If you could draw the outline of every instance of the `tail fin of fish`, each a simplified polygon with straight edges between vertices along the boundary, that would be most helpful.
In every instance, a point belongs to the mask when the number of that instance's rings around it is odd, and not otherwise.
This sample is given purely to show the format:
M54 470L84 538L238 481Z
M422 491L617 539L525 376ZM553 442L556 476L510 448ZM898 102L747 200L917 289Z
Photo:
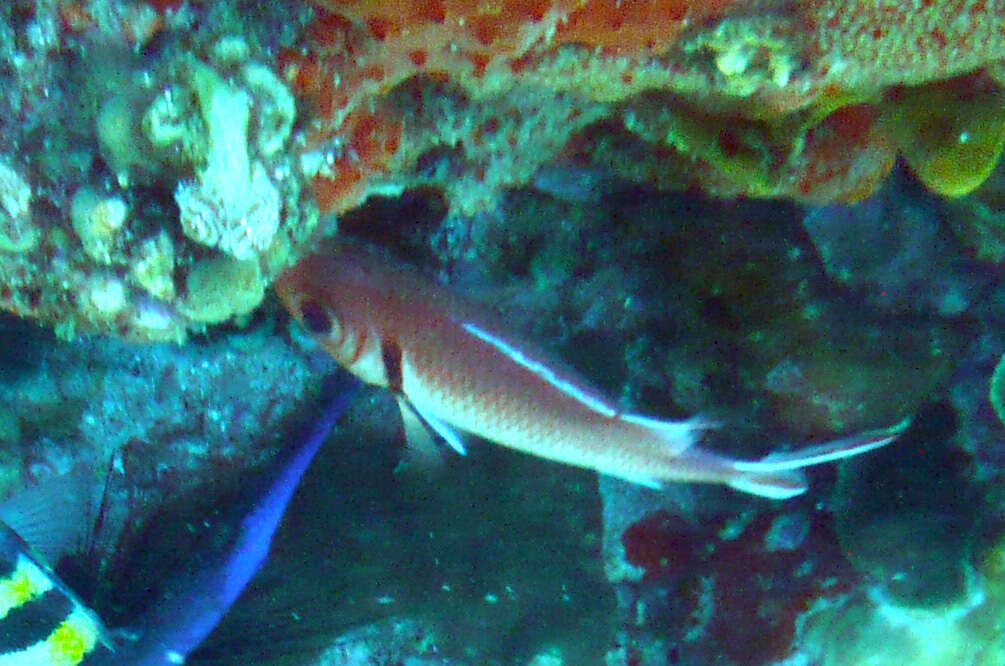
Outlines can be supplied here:
M888 428L867 431L821 444L806 447L789 452L771 454L757 461L733 461L731 466L735 474L726 480L726 484L738 490L774 499L785 499L805 492L808 486L805 475L800 471L804 468L855 456L889 444L906 431L910 424L910 418Z
M726 481L729 487L744 492L772 499L787 499L803 493L808 489L808 480L805 474L798 470L785 470L783 471L745 471L737 474ZM757 463L748 463L752 465Z

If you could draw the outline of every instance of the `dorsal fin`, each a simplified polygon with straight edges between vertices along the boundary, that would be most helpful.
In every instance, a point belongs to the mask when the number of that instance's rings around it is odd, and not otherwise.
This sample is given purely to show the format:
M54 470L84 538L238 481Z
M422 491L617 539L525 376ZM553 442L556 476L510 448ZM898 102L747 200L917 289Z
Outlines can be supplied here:
M667 454L678 455L689 448L701 438L702 431L717 428L718 424L699 415L683 421L662 420L636 414L624 414L619 417L626 422L646 428L667 444Z

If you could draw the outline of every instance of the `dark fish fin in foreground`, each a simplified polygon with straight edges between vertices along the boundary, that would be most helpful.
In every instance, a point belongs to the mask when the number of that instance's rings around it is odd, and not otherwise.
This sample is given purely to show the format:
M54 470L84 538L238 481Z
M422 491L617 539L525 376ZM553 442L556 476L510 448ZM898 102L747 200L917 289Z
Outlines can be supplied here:
M0 664L47 666L51 664L75 665L102 645L111 650L115 645L97 614L87 607L52 569L62 556L81 551L91 531L101 494L99 475L89 468L81 467L70 473L48 479L37 485L14 495L0 505Z
M142 633L135 643L120 646L118 652L97 663L107 666L170 666L183 663L188 655L203 642L224 616L267 558L273 536L304 472L346 408L360 382L346 373L339 374L346 379L339 384L336 394L315 424L250 511L240 522L237 535L226 553L211 553L205 556L209 564L194 577L186 581L147 612L138 625Z
M771 454L758 461L733 461L731 465L733 472L726 481L729 486L742 491L776 499L783 499L800 494L807 489L807 479L800 470L809 467L855 456L887 445L904 433L910 425L910 418L893 426L869 431L788 452Z
M101 475L90 466L81 466L68 473L48 479L37 485L19 492L0 503L0 519L22 538L44 561L54 565L64 556L81 551L85 546L95 523L101 499L102 485Z

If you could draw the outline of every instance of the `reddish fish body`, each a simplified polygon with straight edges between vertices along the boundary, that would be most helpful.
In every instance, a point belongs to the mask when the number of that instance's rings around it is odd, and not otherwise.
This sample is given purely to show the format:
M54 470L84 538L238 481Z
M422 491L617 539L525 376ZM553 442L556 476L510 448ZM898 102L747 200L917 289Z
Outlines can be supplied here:
M278 279L275 289L288 309L321 343L338 362L366 382L395 390L430 427L460 448L454 428L538 456L591 469L655 487L663 481L721 482L748 492L779 498L799 494L807 486L797 468L878 447L894 439L897 430L878 431L813 449L810 456L790 454L755 462L734 461L693 446L707 426L701 420L665 421L623 412L593 387L536 348L505 331L495 317L447 289L358 245L343 242L326 252L308 256Z

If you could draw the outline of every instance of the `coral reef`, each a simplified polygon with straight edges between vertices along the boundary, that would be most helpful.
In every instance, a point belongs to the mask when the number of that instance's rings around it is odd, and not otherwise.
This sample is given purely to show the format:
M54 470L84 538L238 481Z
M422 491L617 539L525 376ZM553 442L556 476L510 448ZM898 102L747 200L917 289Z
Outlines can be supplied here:
M242 12L238 3L147 2L120 0L66 0L4 9L0 47L15 67L4 75L10 92L0 152L0 282L0 308L49 323L63 338L95 331L136 340L184 340L190 332L243 315L274 277L332 224L318 225L320 210L344 215L373 195L396 195L414 187L438 190L453 216L491 215L508 189L533 183L539 172L564 165L671 190L698 188L713 195L782 198L817 204L854 202L867 197L884 181L899 153L929 189L955 198L973 191L995 170L1005 139L999 61L1005 54L999 2L939 0L907 12L896 3L763 3L653 1L627 5L600 0L476 3L280 2L261 12ZM238 307L209 302L216 292L188 293L213 281L188 277L212 253L259 263L256 288L244 290Z
M1000 264L1005 258L1005 187L1005 169L1000 164L992 172L987 180L969 196L950 200L945 205L947 212L946 218L956 235L974 257L981 261L993 264Z
M195 92L206 132L205 165L198 173L194 182L180 182L175 193L181 226L187 236L198 243L217 248L237 259L248 259L269 248L278 229L280 209L279 193L259 160L252 162L249 156L249 122L251 98L247 93L227 83L212 68L195 60L191 65L190 82ZM283 110L278 121L267 116L259 120L257 143L264 157L273 156L286 142L293 119L293 101L281 83L265 68L258 66L244 69L241 73L245 83L252 81L265 84L260 87L274 94L258 103ZM246 45L237 45L235 50L246 51ZM151 143L162 143L162 138L158 135Z
M32 250L38 240L38 233L31 225L30 214L31 188L21 175L8 164L0 162L0 205L3 215L0 226L0 251L17 253Z
M664 512L649 514L628 528L622 537L628 562L644 569L643 586L635 591L636 630L677 637L675 654L686 663L713 663L724 658L735 664L762 664L787 656L796 630L798 616L820 600L834 597L848 590L855 580L852 570L841 557L838 544L833 540L826 517L799 511L707 518L698 529ZM781 530L793 533L781 541L774 535Z
M996 29L1002 10L996 3L934 2L908 12L895 3L761 3L751 12L743 2L623 4L585 1L575 2L504 3L490 8L458 3L383 6L365 2L323 2L327 10L313 25L301 50L285 52L280 63L296 92L314 104L317 149L330 155L316 182L322 206L342 212L392 182L405 185L431 145L425 126L449 123L464 136L440 140L454 151L451 173L475 171L488 191L527 181L525 174L576 144L591 159L629 177L673 188L696 186L716 194L786 197L815 202L854 201L867 196L889 171L898 148L932 188L958 196L977 186L999 158L1002 123L994 77L970 73L1001 58L1004 45ZM487 104L496 109L490 135L501 127L519 159L516 173L493 174L502 155L478 150L486 131L476 120ZM526 96L570 106L574 111L565 123L548 124L546 103L519 105ZM425 103L426 90L440 88L446 78L457 101L447 111ZM611 142L620 132L642 140L630 165ZM465 213L484 205L485 195L473 202L456 193L449 203ZM402 103L393 93L402 86L423 88ZM967 176L938 166L965 158ZM960 76L954 83L925 86L928 81ZM584 130L603 118L600 137ZM664 171L671 159L688 166ZM888 28L892 16L901 19L896 30Z
M1005 601L1002 583L1002 554L1000 537L991 541L968 565L968 586L963 597L935 608L911 606L890 599L871 588L834 604L822 604L808 613L802 625L797 643L797 655L784 663L817 663L827 666L850 666L866 663L896 663L905 660L925 666L941 666L949 664L968 664L986 666L1000 662L1005 652L1005 634L1000 619Z
M979 486L971 480L972 466L968 458L953 444L958 422L951 407L944 403L936 403L921 409L895 458L902 466L891 465L894 459L882 453L867 460L845 466L839 470L833 506L838 538L848 560L883 597L893 602L912 607L937 607L955 603L967 594L968 565L978 533L986 527L986 509ZM933 478L939 482L926 484L924 480Z
M285 445L285 425L320 387L320 379L334 368L328 362L298 354L267 326L259 326L237 337L182 348L165 344L140 347L97 338L68 345L53 338L52 334L6 316L0 322L0 337L4 342L0 388L4 405L3 494L67 471L79 463L113 471L109 484L110 508L98 538L97 551L102 557L111 554L130 522L138 524L157 506L212 480L224 482L227 468L236 470L260 464Z
M172 570L179 544L215 538L248 477L281 447L289 425L310 409L312 390L333 367L270 303L270 283L319 239L336 232L373 242L491 306L514 328L536 339L631 410L672 418L702 414L719 425L706 433L709 446L740 458L916 417L900 443L853 464L814 470L811 494L785 505L761 503L705 487L651 492L546 462L472 444L465 459L402 462L396 412L390 396L365 391L306 483L260 579L206 647L206 658L254 663L575 664L854 664L909 655L931 665L1001 662L1005 504L1005 166L1005 4L998 0L848 1L511 0L472 2L101 0L16 0L0 7L0 285L0 438L0 494L86 463L110 469L108 511L87 561L73 582L113 620L125 625L153 579Z
M853 291L866 302L898 313L934 311L946 316L961 315L986 292L993 277L967 258L959 240L947 233L942 220L953 217L941 200L923 191L899 171L874 195L856 207L835 205L809 210L802 222L819 254L824 270L833 281ZM862 243L861 238L870 238L870 243Z
M266 62L275 45L264 41L229 5L206 9L202 25L193 10L104 1L85 3L40 3L3 17L8 27L19 26L28 36L52 29L46 40L4 42L2 46L13 63L38 63L37 81L19 70L8 74L13 108L2 136L0 254L0 308L50 324L62 338L99 331L132 340L181 342L191 332L247 314L261 302L269 282L295 255L317 224L317 209L293 171L296 162L289 150L297 106L287 87ZM29 146L36 156L27 162L13 157L24 152ZM138 51L160 39L142 58ZM220 288L232 279L235 291ZM36 95L39 85L53 94Z

